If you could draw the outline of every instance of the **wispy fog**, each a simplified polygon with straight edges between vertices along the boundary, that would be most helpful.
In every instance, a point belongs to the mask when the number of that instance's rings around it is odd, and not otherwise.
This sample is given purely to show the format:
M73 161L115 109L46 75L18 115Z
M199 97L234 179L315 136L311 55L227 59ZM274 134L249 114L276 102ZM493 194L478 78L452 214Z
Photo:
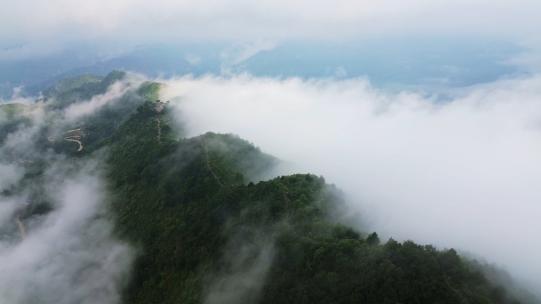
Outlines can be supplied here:
M114 304L119 302L121 290L128 281L129 272L133 259L133 249L114 236L111 215L107 211L108 196L101 166L105 154L97 153L83 157L70 157L43 144L62 140L67 126L80 126L76 118L94 113L105 105L116 101L130 86L119 82L114 84L102 95L90 100L79 100L79 108L73 106L63 110L51 110L44 103L20 104L20 99L11 100L8 110L0 109L0 124L9 123L8 116L22 121L0 139L0 303L26 304L30 303L59 304L86 303ZM47 138L52 133L60 136ZM43 170L43 174L35 175Z
M118 81L112 84L105 93L93 96L90 100L74 103L69 106L65 109L65 118L69 121L73 121L94 113L101 108L108 104L116 102L121 97L130 90L132 90L141 83L136 75L130 74L130 80Z
M344 80L316 80L255 78L248 76L222 78L210 76L196 79L188 77L169 80L161 98L172 100L178 116L185 124L190 136L210 131L235 133L253 142L263 150L293 164L290 170L321 174L347 192L351 208L361 214L356 224L364 229L374 229L386 237L436 244L441 247L453 247L481 256L510 270L514 276L532 286L541 286L541 264L537 261L541 253L541 245L536 241L541 230L541 194L538 190L541 180L541 76L504 80L452 93L452 99L443 101L409 92L389 93L375 88L362 79Z
M21 178L23 173L21 169L17 166L12 164L7 163L9 164L0 163L0 191L2 191L12 185L16 182Z
M210 274L205 292L204 301L205 304L225 304L248 303L257 303L268 272L272 264L274 253L274 238L266 237L262 233L257 234L257 241L248 242L243 238L237 235L233 234L226 248L225 254L222 258L222 262L225 266L219 272Z
M117 303L120 295L119 290L126 278L132 259L132 255L129 247L111 238L112 226L103 214L104 189L99 179L91 169L80 169L73 175L54 167L48 175L52 181L46 185L55 204L56 209L38 222L26 221L25 232L19 231L21 240L1 241L0 246L0 301L7 303L101 303L108 304ZM1 226L9 224L4 217Z

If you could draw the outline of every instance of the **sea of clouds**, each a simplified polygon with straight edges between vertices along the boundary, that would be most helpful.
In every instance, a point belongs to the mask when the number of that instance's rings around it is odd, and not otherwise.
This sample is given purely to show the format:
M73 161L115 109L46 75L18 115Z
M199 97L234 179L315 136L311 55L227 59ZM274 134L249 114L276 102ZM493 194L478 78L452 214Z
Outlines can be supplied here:
M384 236L401 240L410 239L423 243L431 243L443 248L453 247L508 269L518 279L533 287L541 285L541 265L538 261L541 251L537 236L541 228L541 194L538 190L541 180L541 76L532 76L503 80L458 90L447 100L407 91L390 93L374 87L364 79L335 80L331 79L321 80L260 78L243 75L230 77L209 76L200 78L186 77L166 80L162 98L171 101L177 116L184 124L190 136L212 131L237 134L292 165L282 173L309 172L323 175L329 183L334 183L346 192L350 208L359 215L353 224L364 230L374 230Z

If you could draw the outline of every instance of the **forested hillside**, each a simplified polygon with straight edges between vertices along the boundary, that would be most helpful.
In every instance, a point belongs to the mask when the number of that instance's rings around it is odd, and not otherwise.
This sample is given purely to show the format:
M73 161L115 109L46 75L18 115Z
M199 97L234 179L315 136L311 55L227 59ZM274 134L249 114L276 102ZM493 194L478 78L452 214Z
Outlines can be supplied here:
M235 135L209 133L188 139L170 114L168 103L159 100L160 84L141 81L134 90L127 91L115 101L74 120L55 120L60 114L49 115L45 124L35 131L37 151L52 151L66 162L76 162L81 159L96 159L104 170L108 194L107 205L108 213L99 215L113 219L115 235L135 247L135 259L128 277L124 278L121 301L126 304L175 303L486 303L536 303L535 299L517 291L510 285L505 286L486 276L478 264L461 256L454 249L440 250L428 245L419 245L411 241L380 240L376 232L355 230L340 223L340 213L346 207L340 190L326 182L324 177L305 174L267 178L268 174L280 161ZM38 105L0 105L0 143L23 126L35 123L23 114L27 107L40 107L52 113L62 112L81 101L103 94L116 82L127 81L125 73L115 72L102 79L89 76L64 81L47 91ZM2 160L27 161L24 178L18 185L4 191L4 195L12 195L29 183L39 184L48 165L48 158L40 158L40 152L28 156L3 149ZM33 187L33 196L18 216L23 224L44 216L56 207L40 196L40 187Z

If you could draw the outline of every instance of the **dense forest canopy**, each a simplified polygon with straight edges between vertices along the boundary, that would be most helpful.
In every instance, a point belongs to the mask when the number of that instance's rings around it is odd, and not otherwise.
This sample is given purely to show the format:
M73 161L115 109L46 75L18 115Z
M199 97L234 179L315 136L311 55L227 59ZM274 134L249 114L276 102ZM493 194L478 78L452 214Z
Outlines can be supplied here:
M189 139L171 115L167 101L159 100L160 83L131 79L129 75L116 71L105 77L83 76L62 81L44 92L43 98L34 103L0 105L0 163L18 163L24 172L17 182L1 189L2 198L25 198L6 224L0 227L2 242L10 246L25 241L22 228L37 229L58 207L45 184L51 164L59 161L70 166L67 172L81 170L78 164L89 161L97 162L107 191L104 211L93 216L112 220L112 235L133 247L134 257L128 275L119 277L122 303L369 303L540 303L537 299L515 286L503 272L462 256L453 249L441 249L408 241L381 240L374 231L358 231L342 223L339 218L345 206L342 193L322 177L309 174L268 177L268 172L280 163L278 159L261 151L254 145L232 134L208 133ZM65 114L89 100L101 100L115 83L135 82L131 88L128 84L114 100L70 119ZM31 142L31 152L12 142L25 133ZM18 297L29 303L41 303L37 290L35 295ZM0 286L0 300L11 295Z

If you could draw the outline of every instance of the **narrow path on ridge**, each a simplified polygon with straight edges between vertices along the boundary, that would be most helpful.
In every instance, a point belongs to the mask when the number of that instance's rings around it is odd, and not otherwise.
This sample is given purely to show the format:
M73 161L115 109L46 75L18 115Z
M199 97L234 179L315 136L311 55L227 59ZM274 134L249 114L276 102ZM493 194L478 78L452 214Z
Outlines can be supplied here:
M205 154L205 159L207 168L211 174L220 186L222 187L224 186L221 180L217 174L214 171L211 165L209 157L208 149L203 139L201 143Z

